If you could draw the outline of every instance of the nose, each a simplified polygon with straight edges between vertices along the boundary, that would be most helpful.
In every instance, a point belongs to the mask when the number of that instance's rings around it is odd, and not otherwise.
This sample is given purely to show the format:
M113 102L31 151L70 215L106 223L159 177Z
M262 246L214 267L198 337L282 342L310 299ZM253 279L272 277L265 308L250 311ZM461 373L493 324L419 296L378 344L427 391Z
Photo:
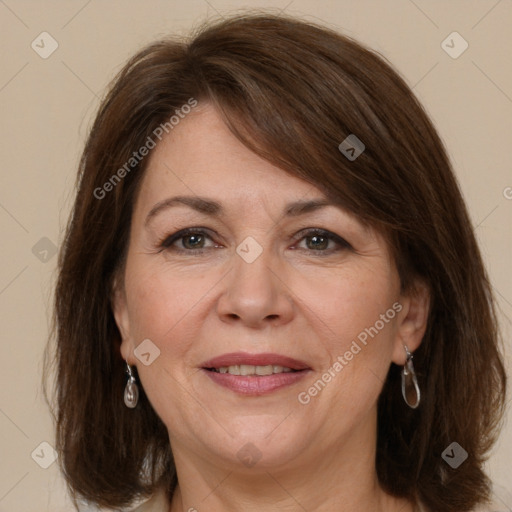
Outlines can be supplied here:
M236 252L233 257L233 269L228 274L225 284L226 288L218 301L217 312L222 321L229 323L238 323L254 329L263 328L269 324L275 326L288 323L292 318L294 310L290 284L285 282L285 273L277 258L269 249L265 249L255 261L247 262Z

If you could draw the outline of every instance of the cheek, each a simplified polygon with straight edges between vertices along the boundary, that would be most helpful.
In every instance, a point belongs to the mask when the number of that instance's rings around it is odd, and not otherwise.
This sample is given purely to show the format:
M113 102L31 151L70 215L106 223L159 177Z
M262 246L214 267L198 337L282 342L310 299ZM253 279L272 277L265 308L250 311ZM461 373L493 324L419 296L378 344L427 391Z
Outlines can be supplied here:
M397 312L391 307L398 296L397 289L391 276L385 272L369 271L362 270L355 272L337 279L331 279L322 283L321 289L311 290L304 290L303 295L307 303L318 315L317 323L333 342L337 349L342 349L361 333L365 333L368 329L375 334L375 326L379 334L390 336ZM360 337L364 339L364 334Z
M308 306L318 314L311 317L316 326L314 330L319 334L326 355L319 378L329 382L324 390L321 384L317 385L321 401L325 400L335 409L340 408L341 412L356 415L361 414L370 408L377 398L385 381L391 360L397 328L397 310L401 307L396 301L399 296L397 283L392 274L382 270L361 269L338 280L325 281L322 292L317 291L304 296L309 298Z
M156 272L148 272L147 266L145 272L133 272L130 279L127 283L127 294L129 298L128 307L132 332L139 338L154 338L155 344L163 343L168 337L173 337L172 333L183 328L187 324L186 318L204 298L206 282L203 278L188 279L181 278L175 273L171 274L160 269Z
M142 385L154 408L168 426L183 421L182 413L190 409L189 396L178 382L184 382L189 376L186 372L189 355L196 339L202 322L193 321L195 312L200 309L201 300L206 300L204 291L210 288L200 275L195 279L189 277L185 278L174 272L172 275L164 269L152 270L149 264L139 265L137 269L133 266L125 285L127 294L131 336L133 340L133 348L136 349L143 340L149 339L158 348L150 350L151 354L157 354L150 365L137 364L139 376Z

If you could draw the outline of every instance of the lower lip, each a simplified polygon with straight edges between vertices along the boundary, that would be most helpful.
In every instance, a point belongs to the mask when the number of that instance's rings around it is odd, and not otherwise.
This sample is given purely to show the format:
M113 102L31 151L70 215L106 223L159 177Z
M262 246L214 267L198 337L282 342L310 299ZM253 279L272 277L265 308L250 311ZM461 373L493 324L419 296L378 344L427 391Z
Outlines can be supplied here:
M264 376L244 376L234 375L227 373L220 373L203 369L204 372L216 383L231 390L240 394L256 396L267 394L280 389L294 384L305 377L309 370L304 370L300 371L275 374Z

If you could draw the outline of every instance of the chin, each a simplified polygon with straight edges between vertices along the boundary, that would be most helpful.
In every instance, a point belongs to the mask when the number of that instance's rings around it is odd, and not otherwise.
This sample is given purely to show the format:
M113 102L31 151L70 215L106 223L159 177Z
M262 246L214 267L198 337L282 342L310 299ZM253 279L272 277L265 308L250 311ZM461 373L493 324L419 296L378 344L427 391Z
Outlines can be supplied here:
M203 441L216 456L225 461L228 466L235 467L239 470L244 467L251 471L275 470L292 462L304 452L305 442L305 432L301 433L292 431L288 428L283 428L283 432L278 432L279 428L275 426L284 420L280 417L279 421L259 420L251 417L237 422L237 430L232 431L233 437L218 439L210 439Z

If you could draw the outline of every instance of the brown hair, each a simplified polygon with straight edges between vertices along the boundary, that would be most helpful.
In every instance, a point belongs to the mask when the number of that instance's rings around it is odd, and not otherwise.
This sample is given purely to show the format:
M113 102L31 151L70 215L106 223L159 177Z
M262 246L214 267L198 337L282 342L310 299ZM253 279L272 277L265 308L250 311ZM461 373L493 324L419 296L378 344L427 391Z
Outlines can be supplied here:
M148 158L133 165L102 199L96 193L146 142L156 128L191 98L212 103L221 113L232 132L250 149L289 173L313 183L331 198L388 236L404 290L412 291L415 278L422 278L431 288L431 304L427 331L414 359L423 401L417 410L408 409L400 393L400 368L392 363L378 403L377 473L382 486L391 494L419 500L437 512L467 511L490 494L490 483L481 466L497 435L505 400L506 376L500 351L492 293L466 209L442 143L430 121L408 86L382 57L349 38L319 26L282 16L241 15L205 27L188 42L165 40L149 45L132 58L120 72L101 105L81 158L76 199L59 258L59 275L56 289L54 325L56 377L56 443L61 465L72 494L102 506L120 507L155 491L157 486L166 485L170 498L177 481L167 431L142 390L138 407L127 410L122 399L126 378L124 362L120 354L120 336L109 304L114 279L122 267L127 248L132 208ZM440 456L454 440L469 453L469 458L455 471ZM358 158L350 162L337 147L350 134L355 134L367 147Z

